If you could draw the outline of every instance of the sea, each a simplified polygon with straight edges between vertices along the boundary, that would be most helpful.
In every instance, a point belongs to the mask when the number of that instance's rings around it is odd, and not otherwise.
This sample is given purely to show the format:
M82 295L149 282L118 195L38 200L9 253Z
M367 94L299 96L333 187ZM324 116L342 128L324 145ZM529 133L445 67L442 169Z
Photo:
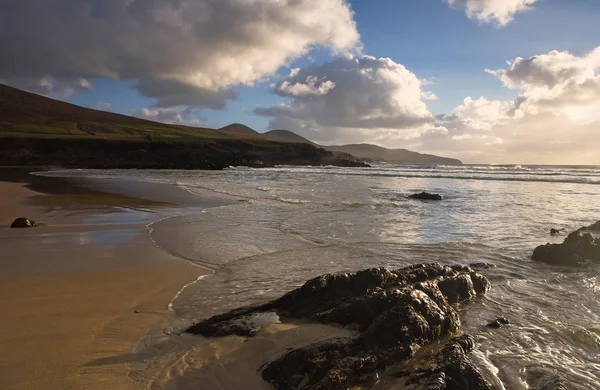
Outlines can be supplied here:
M484 297L459 306L462 322L461 331L475 336L478 344L471 357L497 389L549 389L561 379L568 389L600 389L600 264L584 268L557 267L531 261L532 252L540 244L563 242L567 233L600 220L600 166L475 165L403 165L379 164L369 168L310 167L280 167L261 169L234 167L221 171L69 170L49 173L58 176L137 180L175 185L199 197L216 197L224 200L223 206L197 209L175 210L148 226L155 245L179 258L209 271L209 275L183 288L170 306L182 323L190 323L240 306L268 301L300 286L307 280L325 273L349 272L372 267L400 268L415 263L465 264L488 263L495 267L479 270L492 282L492 290ZM423 191L442 194L444 201L423 201L408 199L409 195ZM500 329L490 330L484 325L498 317L506 317L512 324ZM550 236L551 228L560 229L563 234Z

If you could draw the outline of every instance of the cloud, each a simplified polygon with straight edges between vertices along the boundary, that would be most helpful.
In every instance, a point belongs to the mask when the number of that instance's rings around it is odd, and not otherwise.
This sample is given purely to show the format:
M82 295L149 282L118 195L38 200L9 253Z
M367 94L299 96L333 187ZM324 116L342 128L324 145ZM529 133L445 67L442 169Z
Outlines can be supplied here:
M449 114L432 116L423 101L429 94L424 89L429 83L420 79L406 68L390 60L367 57L339 59L323 65L292 70L289 76L274 87L274 92L287 100L280 105L255 109L255 113L271 117L270 128L292 130L316 142L324 144L372 143L391 148L399 147L458 158L466 162L600 164L600 109L600 47L582 56L555 51L527 58L517 58L509 62L505 68L486 71L498 79L500 84L515 91L517 96L512 100L495 100L484 96L476 98L468 97ZM335 86L324 93L312 94L291 93L285 86L314 84L313 90L329 81Z
M198 127L202 126L202 121L195 116L199 113L195 110L187 107L174 107L172 108L144 108L138 111L133 112L132 115L140 118L158 122L165 123Z
M283 96L291 96L295 97L300 96L321 96L326 95L329 91L335 87L335 83L328 80L320 80L315 76L308 76L304 82L302 81L291 82L286 80L275 88L277 93ZM297 71L297 69L293 69L292 74Z
M448 134L429 133L414 141L413 146L432 152L454 155L471 161L498 162L525 162L585 164L600 164L600 136L600 74L600 47L585 55L578 56L565 52L555 51L525 59L517 58L509 62L507 69L486 70L499 79L504 86L518 91L519 95L514 101L501 101L467 97L462 104L454 109L453 115L441 115L436 118L436 125L448 129Z
M474 19L482 23L493 23L499 26L505 26L514 20L514 16L518 13L529 10L534 3L539 0L443 0L452 6L456 6L464 8L469 18Z
M600 69L600 46L586 55L579 57L566 52L553 51L526 59L519 57L509 63L509 69L487 70L487 72L499 78L505 86L522 91L518 110L523 114L536 114L542 112L549 112L566 115L576 122L588 122L600 120L600 111L597 107L600 103L600 77L597 73Z
M274 93L291 100L277 106L256 108L255 114L272 117L270 128L283 128L292 129L317 141L329 143L344 139L379 139L400 138L405 139L417 137L432 126L434 119L422 99L426 97L433 98L434 94L422 90L422 81L414 74L401 65L388 58L377 58L366 56L355 58L339 58L331 62L318 66L314 65L301 69L293 69L287 78L274 87Z
M0 37L3 54L0 60L0 80L39 80L43 78L90 79L102 77L125 80L137 80L136 88L145 96L157 99L157 107L167 107L181 104L200 107L221 108L236 95L230 90L237 85L252 85L275 73L280 67L318 47L326 48L335 53L346 54L360 48L360 39L350 6L345 0L140 0L21 0L0 12L0 22L4 32Z
M490 130L495 126L505 123L513 118L515 110L515 103L507 101L493 101L489 100L484 97L474 100L471 96L464 99L463 104L455 108L454 112L457 119L463 122L469 128L477 130Z
M108 102L98 102L95 106L94 108L98 110L104 111L108 111L109 110L113 107L112 103Z
M0 83L12 85L12 86L45 96L62 99L67 99L77 92L88 91L92 89L92 85L90 81L86 79L78 77L53 77L27 78L21 77L9 79L2 79L0 74Z

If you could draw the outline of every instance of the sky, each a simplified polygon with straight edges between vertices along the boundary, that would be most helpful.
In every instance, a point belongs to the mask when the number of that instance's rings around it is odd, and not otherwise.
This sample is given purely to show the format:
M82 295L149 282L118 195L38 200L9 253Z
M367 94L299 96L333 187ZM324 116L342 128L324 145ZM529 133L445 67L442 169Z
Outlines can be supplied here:
M368 143L458 158L468 163L600 164L600 0L41 0L21 0L0 5L0 47L0 82L79 105L165 122L217 128L239 121L261 132L276 129L288 129L323 145Z

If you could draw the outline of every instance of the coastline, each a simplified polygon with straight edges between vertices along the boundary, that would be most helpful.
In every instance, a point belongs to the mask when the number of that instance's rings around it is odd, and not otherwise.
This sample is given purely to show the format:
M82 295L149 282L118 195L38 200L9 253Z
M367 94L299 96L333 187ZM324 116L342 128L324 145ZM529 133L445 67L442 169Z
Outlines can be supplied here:
M0 327L0 387L15 389L144 388L143 381L130 375L134 352L151 330L162 326L175 315L167 307L183 286L193 282L208 272L161 250L151 240L147 225L183 207L203 209L203 199L174 186L133 182L103 183L99 180L74 183L52 178L35 179L20 183L0 181L0 240L4 254L0 263L0 305L4 318ZM21 216L35 219L41 227L23 230L6 228L14 219ZM40 181L48 187L39 191ZM144 194L146 199L135 196Z

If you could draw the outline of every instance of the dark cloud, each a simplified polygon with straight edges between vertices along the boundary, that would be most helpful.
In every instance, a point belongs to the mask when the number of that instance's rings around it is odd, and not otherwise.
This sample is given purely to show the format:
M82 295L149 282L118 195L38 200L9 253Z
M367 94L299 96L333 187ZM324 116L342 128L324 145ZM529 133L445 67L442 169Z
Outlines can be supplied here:
M68 79L91 79L101 77L139 81L137 85L145 96L158 99L158 107L182 104L222 109L226 100L235 96L229 91L236 85L253 83L273 74L289 61L305 54L314 46L322 46L337 52L351 51L360 44L351 9L345 0L259 0L251 1L229 0L20 0L7 2L0 6L0 45L3 51L0 61L0 79L12 83L16 80L28 80L33 85L43 78Z

